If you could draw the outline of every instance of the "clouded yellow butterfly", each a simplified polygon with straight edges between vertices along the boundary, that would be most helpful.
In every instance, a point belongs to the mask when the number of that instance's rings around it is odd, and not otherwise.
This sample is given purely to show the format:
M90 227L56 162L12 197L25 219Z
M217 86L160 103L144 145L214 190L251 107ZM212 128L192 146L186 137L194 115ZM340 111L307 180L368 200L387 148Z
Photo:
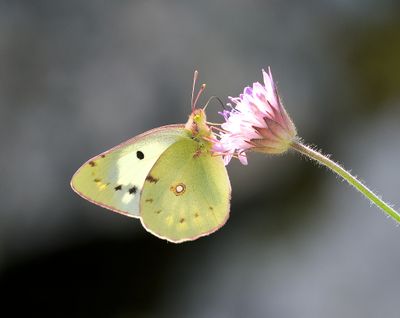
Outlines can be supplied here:
M192 112L187 123L183 125L168 125L145 132L87 161L74 175L71 181L71 185L75 192L84 198L96 204L127 216L139 218L147 231L159 237L175 243L192 240L210 234L223 226L229 216L231 188L229 178L222 158L212 154L211 150L213 133L207 123L204 109L195 109L196 101L205 87L204 83L194 102L192 93ZM195 71L194 87L197 74Z

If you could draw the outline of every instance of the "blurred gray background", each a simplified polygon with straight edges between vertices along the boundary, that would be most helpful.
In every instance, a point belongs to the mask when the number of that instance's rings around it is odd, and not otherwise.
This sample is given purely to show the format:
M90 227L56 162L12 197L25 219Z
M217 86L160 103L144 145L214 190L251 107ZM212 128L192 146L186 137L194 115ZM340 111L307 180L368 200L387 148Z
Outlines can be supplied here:
M190 111L190 95L194 68L200 70L200 81L208 84L201 103L214 94L227 101L227 96L239 94L245 86L261 79L261 68L271 66L282 98L302 137L310 143L315 144L350 169L387 200L400 207L400 4L395 1L336 0L330 1L223 1L40 1L0 1L0 187L0 287L3 293L1 307L3 312L58 317L333 317L399 317L400 229L353 189L330 173L293 154L275 157L251 153L247 167L234 162L228 167L233 189L231 218L223 228L211 236L181 245L167 243L148 234L137 221L110 212L83 200L73 193L69 186L70 177L85 160L143 131L166 124L185 122ZM209 119L220 122L218 102L208 107Z

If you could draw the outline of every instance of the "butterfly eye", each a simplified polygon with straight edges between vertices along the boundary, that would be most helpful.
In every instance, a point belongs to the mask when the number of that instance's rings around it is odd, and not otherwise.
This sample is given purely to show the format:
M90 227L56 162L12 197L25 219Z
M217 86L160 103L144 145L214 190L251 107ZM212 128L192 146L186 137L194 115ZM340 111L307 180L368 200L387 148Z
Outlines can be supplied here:
M136 154L137 158L140 160L144 159L144 153L140 151L137 151Z

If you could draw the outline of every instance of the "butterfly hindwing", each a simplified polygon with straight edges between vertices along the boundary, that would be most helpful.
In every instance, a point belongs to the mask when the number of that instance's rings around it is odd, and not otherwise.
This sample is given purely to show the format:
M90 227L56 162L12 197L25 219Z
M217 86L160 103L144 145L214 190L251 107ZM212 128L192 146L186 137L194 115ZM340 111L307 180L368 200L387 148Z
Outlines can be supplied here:
M222 158L218 156L213 156L207 151L202 152L197 141L186 138L175 143L165 150L149 172L144 184L140 201L140 217L145 228L155 235L173 242L180 242L194 239L212 233L222 226L229 217L230 195L231 191L230 182Z
M127 141L93 158L84 164L74 175L71 182L72 188L80 195L91 202L123 214L134 217L139 217L139 209L140 195L146 178L155 163L167 148L183 139L187 139L188 132L184 129L182 125L171 125L162 127L149 131Z

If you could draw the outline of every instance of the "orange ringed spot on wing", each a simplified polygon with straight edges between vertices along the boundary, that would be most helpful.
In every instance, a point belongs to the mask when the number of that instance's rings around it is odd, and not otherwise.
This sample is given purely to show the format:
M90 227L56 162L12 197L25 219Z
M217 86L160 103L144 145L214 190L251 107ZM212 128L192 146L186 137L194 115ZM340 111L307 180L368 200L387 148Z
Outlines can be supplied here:
M179 184L171 186L170 189L176 196L182 195L185 192L186 188L185 184L181 183L179 183Z

